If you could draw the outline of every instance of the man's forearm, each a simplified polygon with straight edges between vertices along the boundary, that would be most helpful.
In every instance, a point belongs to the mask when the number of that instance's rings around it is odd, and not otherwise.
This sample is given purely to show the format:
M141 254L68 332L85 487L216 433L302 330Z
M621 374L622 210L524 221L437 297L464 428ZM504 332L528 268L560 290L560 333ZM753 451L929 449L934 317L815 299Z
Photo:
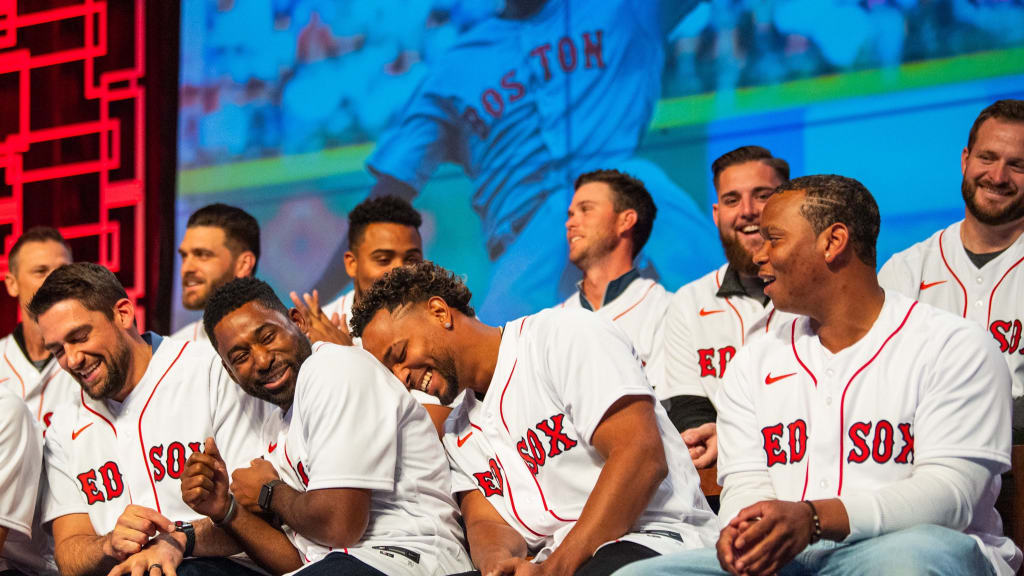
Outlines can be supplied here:
M108 546L108 535L97 536L93 535L79 534L65 539L55 549L55 559L62 575L67 576L104 576L118 563L116 559L106 554L105 550Z
M558 574L573 574L580 565L592 556L598 546L622 536L632 528L649 503L667 473L662 444L659 443L648 450L631 451L623 447L610 454L576 524L561 544L545 562L552 564ZM659 455L650 452L656 448L662 451ZM661 465L651 465L652 461Z
M239 507L236 515L223 529L241 546L249 557L271 574L282 574L299 569L303 564L298 552L284 533L272 526L261 518L251 513L243 507ZM219 530L211 525L211 531Z
M525 558L528 551L525 541L517 532L506 524L500 524L493 522L478 522L467 527L466 532L472 561L474 565L480 568L482 574L486 574L497 562L510 558Z
M322 545L337 548L354 546L361 539L369 520L369 492L365 491L365 506L362 510L348 504L342 489L300 492L282 483L275 488L271 504L272 510L281 518L282 522L307 538Z

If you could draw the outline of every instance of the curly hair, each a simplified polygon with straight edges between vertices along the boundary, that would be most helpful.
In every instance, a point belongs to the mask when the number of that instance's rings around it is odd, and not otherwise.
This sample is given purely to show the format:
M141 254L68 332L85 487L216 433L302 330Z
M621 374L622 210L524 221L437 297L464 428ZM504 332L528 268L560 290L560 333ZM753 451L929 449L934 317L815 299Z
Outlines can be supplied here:
M366 228L372 223L392 223L411 227L418 230L422 223L422 217L407 200L396 196L385 195L366 199L356 206L348 214L349 221L348 238L350 247L355 247L361 242Z
M617 170L596 170L579 175L575 182L574 189L577 190L585 184L597 182L606 184L613 192L613 205L616 213L620 213L628 209L634 210L637 214L637 220L631 231L632 243L632 255L634 259L649 239L657 213L657 208L652 197L641 180Z
M61 265L53 271L46 279L33 297L28 306L28 312L33 318L37 318L61 301L72 299L78 301L88 310L101 312L109 319L114 318L114 308L117 302L128 297L122 285L112 271L98 264L86 262Z
M371 287L353 307L350 323L353 337L360 337L376 313L383 308L391 312L400 306L411 303L425 302L435 296L442 298L449 306L470 317L475 316L475 311L470 305L471 293L461 278L430 261L424 261L419 263L395 268L374 283Z
M799 212L810 224L816 236L834 223L844 223L849 230L850 241L855 253L863 263L875 267L876 263L876 244L880 229L880 215L877 203L865 186L855 179L832 174L806 176L794 179L779 187L778 194L790 191L804 191L805 198Z
M273 290L266 282L252 277L244 277L235 279L216 289L208 301L203 313L203 326L215 350L218 346L214 333L214 328L224 317L250 302L254 301L267 310L280 312L287 317L289 312Z

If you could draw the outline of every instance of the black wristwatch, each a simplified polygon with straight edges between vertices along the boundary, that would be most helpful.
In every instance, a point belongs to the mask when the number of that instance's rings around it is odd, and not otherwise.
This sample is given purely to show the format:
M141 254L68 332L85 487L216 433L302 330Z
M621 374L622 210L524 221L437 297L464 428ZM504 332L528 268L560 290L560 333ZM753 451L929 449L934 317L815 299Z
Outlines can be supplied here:
M182 522L180 521L175 523L177 530L185 534L186 540L183 552L183 558L190 558L193 554L196 542L195 530L192 524L188 522Z
M279 479L275 479L268 482L261 487L257 502L262 510L272 513L271 504L274 488L283 482Z

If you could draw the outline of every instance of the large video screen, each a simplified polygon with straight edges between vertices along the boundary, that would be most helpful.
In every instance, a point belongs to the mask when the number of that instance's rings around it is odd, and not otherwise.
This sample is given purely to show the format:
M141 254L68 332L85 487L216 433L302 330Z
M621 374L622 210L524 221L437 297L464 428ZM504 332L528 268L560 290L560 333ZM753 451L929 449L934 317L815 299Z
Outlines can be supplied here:
M653 233L636 266L673 290L725 261L710 216L714 196L709 165L716 156L741 145L762 144L791 163L793 174L839 173L860 179L877 196L883 216L879 261L962 216L959 159L972 120L983 107L1000 97L1024 98L1024 5L1015 0L716 0L700 3L676 0L182 0L177 241L191 212L214 201L242 206L260 221L263 238L259 274L281 294L318 288L324 301L347 289L342 262L348 210L371 194L398 192L414 196L413 205L422 212L425 256L466 277L481 319L497 323L553 305L571 293L579 273L567 259L564 222L576 175L593 169L614 167L643 179L659 207ZM181 307L178 286L172 322L176 328L197 317Z

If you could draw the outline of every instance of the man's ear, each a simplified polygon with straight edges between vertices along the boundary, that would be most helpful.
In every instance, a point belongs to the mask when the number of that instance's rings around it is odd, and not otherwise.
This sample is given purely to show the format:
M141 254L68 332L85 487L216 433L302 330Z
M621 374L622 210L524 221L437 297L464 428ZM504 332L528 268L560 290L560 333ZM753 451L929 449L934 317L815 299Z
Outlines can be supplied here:
M292 307L289 311L289 318L299 329L303 334L308 335L308 329L309 325L305 316L296 308Z
M244 251L235 259L235 278L244 278L252 275L256 265L256 258L254 253L250 251Z
M343 257L345 270L347 275L354 280L357 273L357 262L356 255L350 250L345 252Z
M18 297L19 293L17 281L14 274L13 270L8 270L4 278L4 282L8 293L11 297L16 298Z
M115 303L113 310L113 320L115 324L123 329L126 329L135 325L134 303L129 298L122 298Z
M637 224L638 216L637 212L632 209L627 209L618 214L618 233L621 235L627 232Z
M451 329L453 326L452 310L442 297L434 296L427 301L427 309L431 316L445 329Z
M842 255L845 256L850 246L849 228L843 223L838 222L831 225L822 232L821 236L821 240L823 256L827 264L830 264Z

